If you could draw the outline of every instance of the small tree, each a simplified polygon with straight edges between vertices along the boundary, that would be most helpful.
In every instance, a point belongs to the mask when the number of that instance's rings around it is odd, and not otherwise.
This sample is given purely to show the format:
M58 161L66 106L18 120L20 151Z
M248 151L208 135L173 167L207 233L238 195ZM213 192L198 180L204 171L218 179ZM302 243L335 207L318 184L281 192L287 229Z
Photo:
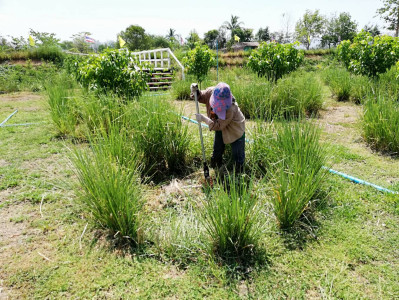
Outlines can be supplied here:
M383 0L383 7L377 10L377 13L384 21L388 23L387 29L390 30L395 30L395 37L398 37L399 31L399 0Z
M344 40L350 40L352 41L357 31L357 26L356 22L352 21L351 17L349 13L344 12L340 13L338 17L332 16L328 21L327 19L324 33L322 37L322 47L327 45L330 47L331 45L336 46L340 42Z
M365 30L363 31L369 32L373 37L377 36L381 34L381 32L378 26L379 25L373 24L375 25L367 25L369 24L365 25L363 29Z
M268 80L276 81L284 75L289 73L297 69L303 61L304 55L302 51L294 47L300 43L286 44L281 44L274 42L267 43L263 41L258 49L254 50L249 58L248 66L260 77L267 77Z
M207 75L210 69L215 63L214 53L210 50L208 46L204 45L201 46L198 42L193 50L188 51L187 55L183 59L183 63L187 69L187 73L195 76L200 85Z
M214 49L215 49L215 45L219 35L219 31L215 29L211 30L210 30L204 34L204 42L209 48Z
M322 33L323 27L325 22L323 16L319 15L319 9L314 12L307 10L303 17L297 22L295 31L297 36L298 40L305 45L306 49L309 49L311 44L312 39L319 37Z

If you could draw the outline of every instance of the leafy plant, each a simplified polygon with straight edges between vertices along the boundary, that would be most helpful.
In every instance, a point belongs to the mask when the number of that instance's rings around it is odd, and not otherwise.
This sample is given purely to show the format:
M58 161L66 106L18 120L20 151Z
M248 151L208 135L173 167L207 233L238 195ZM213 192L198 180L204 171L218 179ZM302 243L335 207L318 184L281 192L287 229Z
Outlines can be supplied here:
M215 65L215 61L214 54L206 45L201 46L198 42L193 50L188 51L186 56L184 57L182 62L187 69L187 73L194 75L199 83L201 84L206 77L211 67Z
M354 39L353 44L349 41L342 41L337 48L337 57L343 62L347 69L355 74L364 75L370 77L376 77L385 72L394 65L399 59L399 39L384 35L385 36L376 36L374 37L369 33L362 30Z
M249 59L248 66L260 77L267 77L268 80L276 81L284 75L289 73L297 69L303 61L304 55L302 51L295 48L299 43L289 44L280 44L275 42L267 43L264 42L260 44L259 48L253 51Z
M79 68L77 76L77 80L85 87L94 90L102 92L112 92L120 96L130 98L140 96L147 88L148 73L142 71L143 68L136 57L131 55L129 51L125 48L120 50L107 49L101 54L91 56L85 61L79 64Z

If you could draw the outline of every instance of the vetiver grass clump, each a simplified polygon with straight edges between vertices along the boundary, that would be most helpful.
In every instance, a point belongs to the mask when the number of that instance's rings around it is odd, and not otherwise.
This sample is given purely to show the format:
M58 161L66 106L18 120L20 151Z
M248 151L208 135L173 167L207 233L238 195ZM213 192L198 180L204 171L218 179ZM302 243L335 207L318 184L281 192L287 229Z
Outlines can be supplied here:
M323 105L322 92L322 88L320 84L313 74L305 73L295 73L291 75L279 80L274 88L270 106L270 115L274 117L282 117L280 116L288 117L312 115L316 115Z
M97 225L101 228L108 230L111 235L128 244L135 246L140 242L139 229L139 216L142 206L142 189L138 170L140 169L138 156L133 151L129 151L131 140L129 133L123 130L123 125L114 123L112 128L105 134L92 135L90 139L90 148L85 150L75 149L72 156L72 161L75 167L76 172L82 191L81 199L83 208L90 214Z
M363 133L366 140L371 146L377 150L397 155L399 151L399 104L394 100L380 96L379 96L375 99L370 99L365 102L362 120Z
M227 263L237 263L244 264L251 261L256 253L259 238L262 231L260 220L260 208L258 199L253 187L252 181L246 182L240 181L231 174L223 184L218 184L210 193L201 210L201 220L211 240L211 250L213 254Z
M351 92L352 88L351 77L348 71L341 67L331 67L324 70L323 76L325 83L329 85L332 93L336 96L338 101L346 101L350 99Z
M71 80L66 75L56 77L53 81L48 82L46 86L46 90L48 98L48 104L50 109L50 113L51 117L57 128L60 135L67 135L75 133L75 128L78 123L79 117L78 111L76 105L74 95L71 89L72 85Z
M326 153L324 147L319 143L320 135L320 129L311 123L303 122L282 122L272 126L265 124L257 123L256 134L256 138L251 146L251 161L254 168L269 180L273 192L271 199L279 225L283 229L288 229L294 226L305 211L310 208L316 194L320 188L326 173L323 167L326 161Z
M182 174L186 171L186 167L190 154L190 146L191 137L188 131L188 124L182 122L180 115L168 101L159 97L143 97L139 102L135 103L128 114L133 128L133 143L135 150L142 154L143 174L152 177L159 179L168 174Z

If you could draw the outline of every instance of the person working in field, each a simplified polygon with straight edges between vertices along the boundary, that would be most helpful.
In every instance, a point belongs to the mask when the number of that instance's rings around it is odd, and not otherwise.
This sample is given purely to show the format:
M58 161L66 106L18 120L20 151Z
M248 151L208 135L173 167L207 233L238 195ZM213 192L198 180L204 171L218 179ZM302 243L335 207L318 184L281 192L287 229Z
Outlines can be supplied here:
M196 83L191 84L191 98L194 98L194 93L197 93L198 101L206 105L207 112L207 116L200 114L196 114L197 121L206 123L211 131L215 131L213 151L211 159L211 168L220 168L223 164L223 155L226 144L231 144L235 170L238 173L242 172L245 160L245 118L237 104L228 84L222 82L214 87L209 87L205 90L199 90Z

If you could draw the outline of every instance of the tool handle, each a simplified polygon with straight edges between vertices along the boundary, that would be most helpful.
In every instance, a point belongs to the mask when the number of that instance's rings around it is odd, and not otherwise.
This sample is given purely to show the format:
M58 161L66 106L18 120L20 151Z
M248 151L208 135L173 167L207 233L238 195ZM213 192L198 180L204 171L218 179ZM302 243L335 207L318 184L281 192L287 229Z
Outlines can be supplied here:
M202 151L203 160L204 164L206 164L206 160L204 144L203 140L202 129L201 122L198 122L200 138ZM198 115L199 113L199 108L197 92L196 90L194 93L195 102L196 104L196 109ZM209 174L209 171L208 172Z

